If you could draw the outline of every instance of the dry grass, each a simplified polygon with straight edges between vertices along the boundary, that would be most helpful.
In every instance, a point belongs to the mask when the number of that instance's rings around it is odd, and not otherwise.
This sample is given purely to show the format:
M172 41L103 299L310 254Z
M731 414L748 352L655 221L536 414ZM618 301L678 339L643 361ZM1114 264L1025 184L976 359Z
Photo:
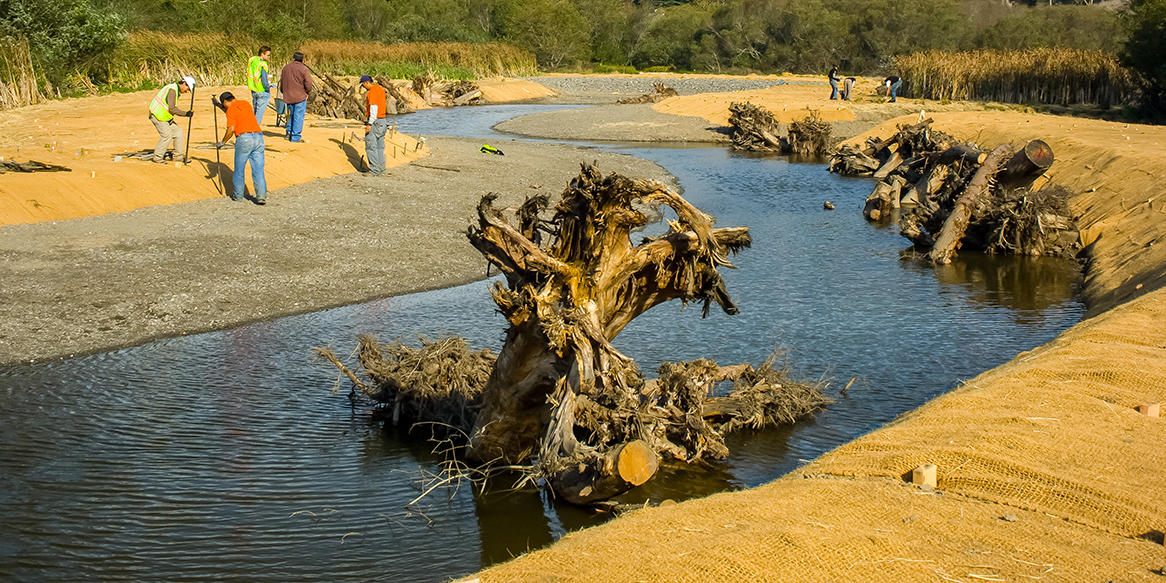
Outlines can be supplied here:
M967 52L928 51L895 57L895 64L904 80L908 96L941 100L974 100L1012 103L1069 105L1078 104L1118 105L1130 102L1137 87L1132 74L1120 65L1114 55L1100 51L1043 48L1021 51L984 50Z
M0 40L0 110L37 103L45 99L45 95L41 91L38 85L36 72L31 57L28 41L23 39L18 41L10 41Z
M474 77L527 75L537 72L534 55L504 44L434 43L405 43L391 44L345 41L309 41L299 46L273 46L272 66L279 69L297 49L305 53L305 62L318 71L342 74L372 73L408 77L433 69L440 76L461 78ZM158 85L190 73L207 84L240 84L244 82L245 63L261 43L245 37L208 33L178 35L155 32L135 32L114 53L103 76L114 87L136 88Z

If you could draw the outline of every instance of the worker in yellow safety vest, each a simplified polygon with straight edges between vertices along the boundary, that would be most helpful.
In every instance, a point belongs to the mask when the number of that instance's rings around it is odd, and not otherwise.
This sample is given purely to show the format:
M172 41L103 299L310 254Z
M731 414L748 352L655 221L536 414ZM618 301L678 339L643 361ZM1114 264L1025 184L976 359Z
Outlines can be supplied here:
M174 117L193 117L193 110L184 110L178 107L178 95L191 92L195 84L194 77L186 76L176 83L171 83L163 87L151 101L149 109L149 118L154 125L160 136L151 160L158 163L164 163L167 151L171 143L177 148L182 138L182 131L180 127L175 121Z
M247 85L251 92L254 114L258 123L262 123L263 116L271 97L271 91L277 86L270 78L270 67L268 61L272 50L266 45L259 48L256 56L250 58L246 77Z

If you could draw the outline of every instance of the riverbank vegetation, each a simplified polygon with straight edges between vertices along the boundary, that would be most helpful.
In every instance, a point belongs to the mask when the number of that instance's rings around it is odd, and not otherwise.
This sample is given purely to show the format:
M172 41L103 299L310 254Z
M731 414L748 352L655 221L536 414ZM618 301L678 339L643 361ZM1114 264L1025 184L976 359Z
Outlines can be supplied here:
M132 88L155 79L152 71L166 68L212 72L226 66L216 78L235 77L239 53L249 55L257 43L275 46L277 62L293 49L312 47L320 52L315 62L343 74L368 69L391 74L402 68L431 68L454 76L531 73L536 65L553 70L820 73L837 63L845 74L891 74L902 55L919 54L919 59L951 60L933 51L1072 49L1106 56L1077 62L1077 70L1093 64L1095 75L1122 76L1112 70L1116 59L1132 70L1147 102L1161 101L1166 75L1160 57L1166 0L1134 0L1085 5L1058 3L1037 6L992 0L487 0L301 0L295 3L254 0L178 0L146 4L131 0L0 0L0 38L28 39L39 87L47 92L91 89L90 84ZM968 83L958 78L939 79L947 70L935 67L927 73L933 87ZM998 94L1028 100L1042 92L1011 88ZM904 95L927 94L908 74ZM1014 77L1010 63L991 82L1006 83ZM1063 52L1054 57L1068 63L1079 53ZM146 69L148 73L133 75L133 67Z

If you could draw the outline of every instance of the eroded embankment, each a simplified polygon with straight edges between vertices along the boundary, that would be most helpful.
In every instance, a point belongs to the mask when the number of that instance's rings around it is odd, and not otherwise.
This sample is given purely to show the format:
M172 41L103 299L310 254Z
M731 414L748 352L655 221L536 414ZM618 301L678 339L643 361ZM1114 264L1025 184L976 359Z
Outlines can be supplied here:
M1085 296L1096 314L1053 341L979 376L887 426L828 453L806 467L762 487L637 512L602 526L568 535L556 544L479 574L481 581L589 581L593 579L671 581L853 581L878 580L1017 581L1158 580L1166 555L1162 540L1166 516L1161 485L1166 475L1166 420L1144 417L1134 409L1140 402L1166 402L1166 289L1162 289L1166 217L1150 173L1160 166L1166 129L1020 114L936 114L936 128L986 144L1042 138L1053 145L1059 160L1049 171L1055 181L1081 192L1072 202L1091 247ZM904 482L901 475L924 463L938 464L938 489L931 493ZM874 130L884 136L894 131L894 119Z

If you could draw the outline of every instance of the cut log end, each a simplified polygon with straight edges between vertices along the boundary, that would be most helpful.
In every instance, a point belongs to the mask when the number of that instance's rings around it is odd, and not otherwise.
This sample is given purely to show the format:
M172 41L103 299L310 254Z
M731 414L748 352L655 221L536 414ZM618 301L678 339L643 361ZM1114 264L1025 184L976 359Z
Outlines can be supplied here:
M645 442L641 440L637 440L624 444L617 454L617 471L621 478L633 486L642 485L655 475L659 467L659 458L655 451Z

